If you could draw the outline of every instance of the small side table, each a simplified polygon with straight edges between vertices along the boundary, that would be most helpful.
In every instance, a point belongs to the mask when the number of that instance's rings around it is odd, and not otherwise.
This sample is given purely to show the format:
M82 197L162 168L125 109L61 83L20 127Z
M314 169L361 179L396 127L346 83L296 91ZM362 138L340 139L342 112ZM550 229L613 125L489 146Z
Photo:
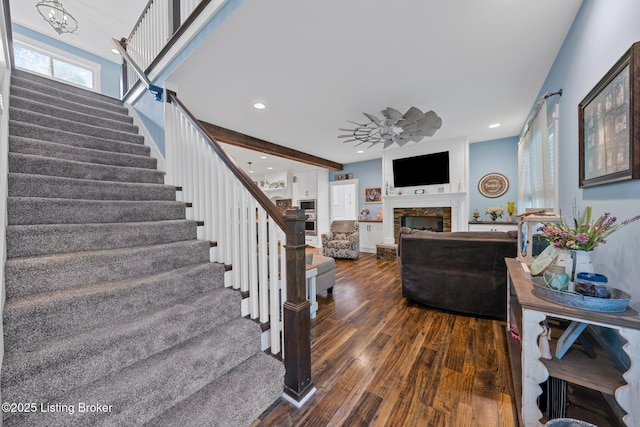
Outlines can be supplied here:
M640 378L640 314L631 308L622 313L608 313L583 310L551 302L538 297L533 292L533 284L525 276L521 261L507 257L507 338L511 360L516 398L521 424L526 427L541 426L540 420L543 415L535 402L542 391L540 385L550 376L613 396L618 404L626 413L621 419L629 426L640 426L640 420ZM600 357L593 360L577 351L561 358L541 359L541 353L537 343L541 323L547 316L578 323L600 326L617 330L627 342L621 349L629 356L630 368L621 374L610 359ZM520 335L520 342L511 338L511 330L517 325ZM552 341L551 346L553 351L557 344Z

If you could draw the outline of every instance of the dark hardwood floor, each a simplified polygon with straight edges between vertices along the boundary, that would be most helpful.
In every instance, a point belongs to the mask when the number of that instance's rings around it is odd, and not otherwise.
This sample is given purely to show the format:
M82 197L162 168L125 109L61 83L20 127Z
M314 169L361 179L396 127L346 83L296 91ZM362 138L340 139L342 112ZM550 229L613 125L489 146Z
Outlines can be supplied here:
M337 281L332 295L318 297L319 305L318 315L312 322L312 380L318 391L303 408L297 409L280 399L255 422L255 426L516 426L517 419L503 322L456 315L427 308L402 298L400 281L395 262L377 260L375 254L361 253L357 261L336 260Z

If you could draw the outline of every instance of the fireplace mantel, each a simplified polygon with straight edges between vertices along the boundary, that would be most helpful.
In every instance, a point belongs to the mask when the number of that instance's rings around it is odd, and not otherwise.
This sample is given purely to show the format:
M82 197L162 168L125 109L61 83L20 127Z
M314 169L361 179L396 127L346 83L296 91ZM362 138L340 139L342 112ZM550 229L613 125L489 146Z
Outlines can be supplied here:
M394 233L394 208L400 208L446 207L451 207L451 231L461 231L466 230L465 224L467 224L465 209L466 192L457 192L455 193L441 193L429 194L407 195L397 195L383 196L383 242L386 244L394 244L395 240Z

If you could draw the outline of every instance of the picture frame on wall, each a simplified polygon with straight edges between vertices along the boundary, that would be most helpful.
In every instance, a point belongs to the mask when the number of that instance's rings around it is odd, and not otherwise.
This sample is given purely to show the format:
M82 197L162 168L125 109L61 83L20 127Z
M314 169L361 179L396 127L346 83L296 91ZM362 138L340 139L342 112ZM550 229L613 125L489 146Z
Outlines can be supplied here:
M631 179L640 179L640 80L636 77L640 71L640 42L635 42L578 105L579 147L579 188L586 188Z
M382 201L381 196L382 198L382 187L366 187L364 190L364 202L365 204L370 203L381 203Z

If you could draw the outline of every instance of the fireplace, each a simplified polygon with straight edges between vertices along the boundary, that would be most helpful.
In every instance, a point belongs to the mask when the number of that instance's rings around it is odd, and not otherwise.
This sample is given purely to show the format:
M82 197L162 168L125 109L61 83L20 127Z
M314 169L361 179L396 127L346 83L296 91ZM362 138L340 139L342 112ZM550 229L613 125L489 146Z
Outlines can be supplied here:
M444 218L441 216L402 216L401 219L401 226L410 228L414 229L431 231L438 232L443 232L443 222Z
M451 207L446 207L412 208L394 208L393 212L394 222L394 234L397 244L397 237L401 226L405 226L413 228L424 229L435 231L451 232Z
M460 192L456 193L439 193L421 194L389 195L383 196L383 245L395 245L401 222L400 217L405 216L443 216L443 232L461 231L466 230L468 225L468 216L466 204L466 193Z

